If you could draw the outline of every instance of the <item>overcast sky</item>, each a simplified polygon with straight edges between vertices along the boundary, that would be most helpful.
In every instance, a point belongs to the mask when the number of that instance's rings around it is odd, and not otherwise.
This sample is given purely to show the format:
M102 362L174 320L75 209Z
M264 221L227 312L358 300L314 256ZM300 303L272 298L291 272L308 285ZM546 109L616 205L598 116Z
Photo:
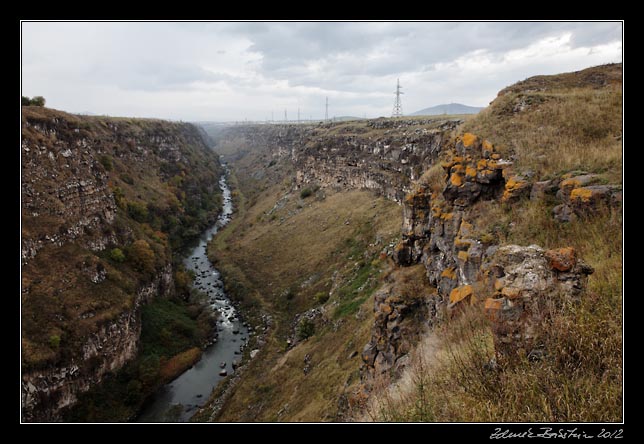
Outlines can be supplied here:
M292 22L128 23L70 23L24 22L22 26L22 95L43 95L50 107L76 113L88 112L118 116L154 117L188 121L205 120L244 120L283 119L286 108L290 119L296 119L299 106L301 118L323 118L325 97L329 97L329 117L346 115L374 117L391 115L397 77L401 82L403 111L407 114L429 106L454 102L475 106L486 106L502 88L533 75L566 72L622 60L622 23L585 23L376 22L306 23Z

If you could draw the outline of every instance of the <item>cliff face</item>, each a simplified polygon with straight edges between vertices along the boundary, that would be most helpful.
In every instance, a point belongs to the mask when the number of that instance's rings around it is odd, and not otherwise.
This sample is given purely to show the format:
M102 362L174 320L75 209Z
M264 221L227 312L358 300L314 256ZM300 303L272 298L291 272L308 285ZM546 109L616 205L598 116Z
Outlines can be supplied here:
M21 156L22 170L21 186L22 220L21 256L22 262L22 304L23 420L57 420L61 409L74 403L79 393L100 382L106 373L118 370L136 354L141 330L140 308L148 301L173 294L175 287L171 262L173 251L189 238L186 232L197 233L215 219L219 202L217 184L220 168L217 157L203 142L197 129L191 125L159 121L75 116L44 108L23 107Z
M136 291L131 309L125 310L113 319L97 326L96 331L92 332L82 345L79 353L68 361L44 368L22 372L22 391L23 421L55 421L59 419L58 413L64 408L72 405L76 402L78 394L88 390L93 386L100 383L106 374L117 371L136 355L141 331L141 306L157 297L168 297L174 289L172 268L170 264L158 273L150 283L143 286Z
M267 165L273 160L286 159L296 167L296 180L299 187L314 185L344 189L369 189L400 203L410 188L411 182L419 178L423 171L436 161L442 148L450 139L451 133L462 121L458 119L415 119L391 121L382 119L359 122L321 124L317 126L300 125L254 125L230 127L216 135L220 146L232 142L243 148L230 157L235 157L249 151L265 152Z

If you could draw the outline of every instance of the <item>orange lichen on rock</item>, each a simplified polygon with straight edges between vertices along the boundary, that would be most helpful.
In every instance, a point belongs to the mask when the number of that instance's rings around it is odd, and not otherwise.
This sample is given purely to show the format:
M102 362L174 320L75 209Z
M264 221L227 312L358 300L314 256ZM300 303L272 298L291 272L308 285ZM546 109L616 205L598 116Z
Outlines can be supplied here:
M487 168L488 162L486 159L481 159L477 161L477 168L478 170L482 170Z
M573 200L577 200L586 203L590 202L594 194L592 190L587 188L576 188L574 189L573 189L570 195L570 199Z
M576 251L572 246L563 248L548 250L545 253L546 258L549 260L549 264L550 268L563 272L568 271L573 268L576 264Z
M452 173L450 177L450 181L452 185L459 187L462 186L463 182L462 177L460 174L456 173Z
M453 217L453 213L451 212L449 213L441 213L440 218L444 220L451 220Z
M501 290L501 295L508 298L509 299L514 299L519 297L521 293L521 289L514 287L503 287Z
M505 185L505 189L502 197L502 201L506 201L515 197L516 197L524 190L529 186L528 182L522 179L517 176L513 176L508 179Z
M492 143L487 140L484 140L482 144L483 149L488 151L493 152L494 150Z
M454 267L450 267L448 268L443 270L441 274L441 278L442 277L454 280L456 277L455 269Z
M388 304L384 303L385 304L381 304L379 308L379 311L387 315L391 313L393 311L392 307Z
M460 260L467 261L469 257L469 254L465 251L459 251L457 256Z
M465 285L456 288L452 290L449 297L450 303L456 303L461 301L473 294L472 285Z
M467 166L465 172L466 176L473 177L475 177L477 173L477 169L469 166Z
M461 163L457 163L451 168L451 172L453 173L457 173L461 174L465 172L465 168Z
M491 158L495 160L499 160L501 158L500 154L496 153L493 153L491 156Z
M467 147L471 146L477 139L477 136L473 134L469 133L465 133L462 137L462 141L464 146Z
M565 187L575 188L579 186L580 186L580 181L575 178L569 178L564 180L563 180L560 185L561 188L567 188Z

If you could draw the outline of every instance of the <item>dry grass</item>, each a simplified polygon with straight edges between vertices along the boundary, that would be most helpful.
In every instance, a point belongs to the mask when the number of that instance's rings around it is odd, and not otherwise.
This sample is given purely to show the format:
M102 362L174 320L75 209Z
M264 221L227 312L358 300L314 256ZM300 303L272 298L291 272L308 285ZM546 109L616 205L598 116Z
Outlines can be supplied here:
M398 382L378 391L358 420L377 421L493 422L614 422L622 420L621 335L606 319L620 310L591 292L582 304L552 314L552 319L541 327L548 332L546 346L550 353L540 362L521 361L503 369L490 365L494 355L491 332L479 309L471 309L457 319L426 335L413 354L412 363Z
M463 130L474 133L490 140L506 155L514 155L516 170L532 170L539 177L546 178L574 170L580 170L608 174L609 182L621 183L622 151L622 96L620 83L600 88L563 88L551 89L546 86L543 91L513 91L498 97L491 106L463 125ZM519 109L523 103L524 109Z

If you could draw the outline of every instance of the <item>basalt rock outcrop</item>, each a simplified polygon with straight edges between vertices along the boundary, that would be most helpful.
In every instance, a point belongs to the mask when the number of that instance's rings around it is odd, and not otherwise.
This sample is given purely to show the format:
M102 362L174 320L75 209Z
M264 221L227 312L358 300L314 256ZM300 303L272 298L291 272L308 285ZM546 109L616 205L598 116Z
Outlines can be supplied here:
M552 250L545 250L535 245L525 247L514 245L506 245L499 248L489 257L481 268L484 274L484 283L490 296L485 301L484 309L491 322L494 335L495 348L498 362L522 356L537 359L545 352L539 338L541 324L552 310L560 310L566 302L578 300L587 283L587 277L594 270L578 258L574 249L569 247Z
M21 249L22 381L23 421L58 421L62 409L75 403L80 393L101 382L107 373L118 370L137 353L141 328L141 307L152 299L172 295L175 290L171 250L183 240L177 235L191 230L197 233L217 217L220 167L217 156L205 145L197 128L189 124L151 120L77 116L41 107L23 107L21 153Z
M426 169L436 162L442 149L451 139L451 133L462 120L423 119L395 120L379 119L356 123L322 123L318 125L242 125L229 127L218 135L218 143L225 144L234 141L243 149L234 156L239 156L248 151L268 151L268 157L274 160L287 159L296 167L297 187L316 185L323 187L370 189L400 203L410 189L410 185Z
M547 195L558 195L570 208L571 213L586 211L594 205L609 204L617 199L606 194L615 187L603 186L596 189L582 186L591 180L577 177L554 181L532 183L528 174L518 174L513 171L512 162L503 159L491 143L469 133L457 138L453 152L446 148L441 166L444 171L441 192L437 191L435 185L419 182L403 203L402 241L395 248L393 258L401 266L423 265L429 282L437 288L437 293L408 305L396 306L396 323L404 322L410 316L416 317L416 325L432 326L447 314L456 314L463 304L482 304L492 324L498 361L520 354L534 357L543 352L537 339L538 327L548 315L545 307L563 306L563 301L577 299L586 285L587 277L593 270L578 258L572 247L546 251L537 246L524 247L515 245L499 246L477 233L471 209L480 201L496 201L511 204L521 199L537 199ZM398 374L404 364L408 347L400 347L400 334L393 334L386 322L379 322L383 305L382 299L391 295L376 296L375 311L376 317L371 340L363 349L363 375Z

